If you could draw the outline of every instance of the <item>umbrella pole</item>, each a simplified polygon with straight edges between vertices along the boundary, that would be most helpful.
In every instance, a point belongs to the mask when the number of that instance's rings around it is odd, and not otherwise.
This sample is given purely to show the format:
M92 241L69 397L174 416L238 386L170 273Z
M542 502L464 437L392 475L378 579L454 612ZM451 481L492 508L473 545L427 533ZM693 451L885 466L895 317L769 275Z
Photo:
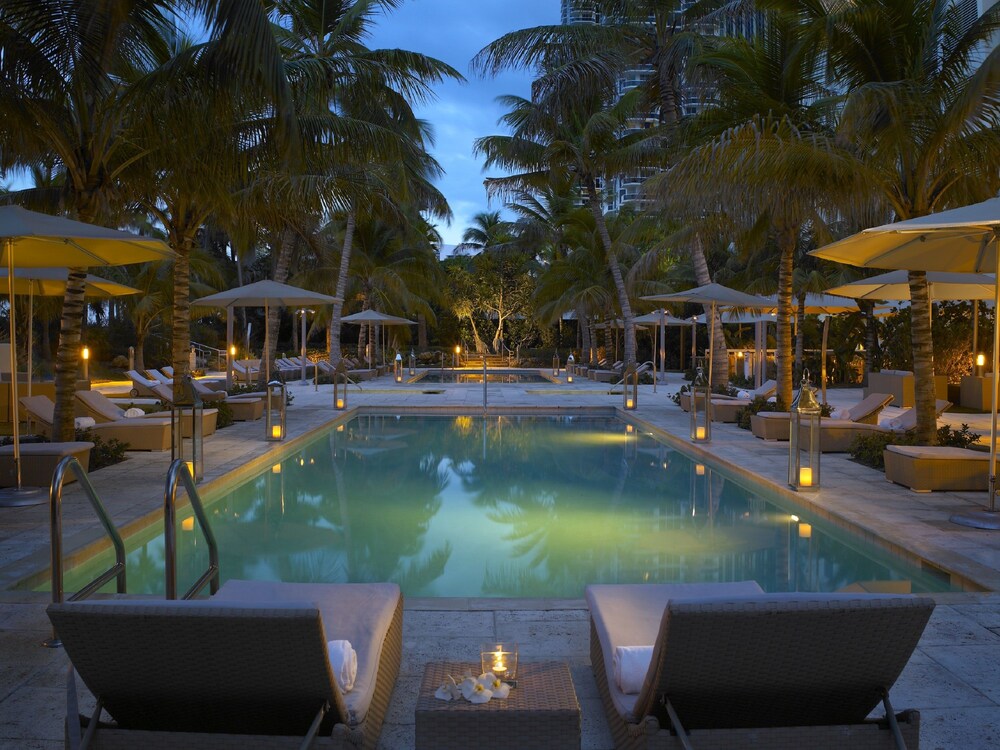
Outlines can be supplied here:
M270 382L270 375L269 340L269 307L267 299L265 299L265 339L263 357L264 357L265 375L265 384Z
M14 283L13 240L9 237L6 242L6 250L9 286L9 322L10 344L9 360L11 371L10 394L12 425L13 453L16 481L16 486L8 488L0 489L0 507L9 507L35 505L45 502L47 495L46 488L21 488L21 472L19 436L19 410L17 380L15 311L14 306Z
M1000 530L1000 515L996 511L997 475L997 453L998 403L1000 359L1000 326L995 323L993 333L991 404L991 431L989 480L988 489L990 499L988 509L952 515L949 521L961 525L981 529ZM992 242L996 265L997 279L1000 280L1000 225L993 227ZM1000 310L1000 282L994 288L994 311Z
M828 338L830 319L828 314L824 320L823 325L821 349L821 371L822 393L822 403L826 405L827 401L826 395L827 389L827 354Z
M665 310L661 309L660 320L659 342L660 366L660 382L664 382L665 378Z
M29 323L27 335L27 393L28 397L32 397L33 365L33 294L34 284L29 285L29 302L28 319Z

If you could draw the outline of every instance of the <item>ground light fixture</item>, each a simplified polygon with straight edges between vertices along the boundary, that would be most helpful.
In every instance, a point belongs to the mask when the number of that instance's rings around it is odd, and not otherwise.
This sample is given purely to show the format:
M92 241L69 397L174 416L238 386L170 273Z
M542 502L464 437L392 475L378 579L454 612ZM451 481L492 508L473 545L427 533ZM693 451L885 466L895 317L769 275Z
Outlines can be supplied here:
M403 363L401 354L397 351L394 362L394 379L397 384L403 383Z
M336 367L333 377L334 390L333 388L334 399L333 403L336 410L346 410L348 378L347 369L342 360Z
M454 351L453 363L453 367L457 369L459 366L460 361L461 347L460 345L456 345Z
M83 364L83 380L89 380L89 365L90 351L88 346L83 346L81 352L81 356Z
M815 396L816 390L809 382L807 369L803 375L800 388L791 406L788 475L788 483L791 488L801 492L818 491L820 484L820 427L821 407Z
M690 395L690 438L693 443L706 443L711 441L711 415L710 384L704 373L703 367L697 366L695 378L692 383Z
M286 434L286 396L284 383L274 380L267 384L266 390L265 421L265 441L283 441Z
M638 396L638 370L634 364L629 364L624 373L622 381L623 389L623 409L627 411L635 410L637 406Z
M985 364L985 356L983 353L979 353L976 357L976 376L981 377L983 376Z
M203 432L204 414L203 402L200 396L193 388L191 375L186 375L182 385L183 394L170 403L171 449L171 462L181 460L195 483L200 482L204 477L204 436ZM188 441L191 448L186 449Z

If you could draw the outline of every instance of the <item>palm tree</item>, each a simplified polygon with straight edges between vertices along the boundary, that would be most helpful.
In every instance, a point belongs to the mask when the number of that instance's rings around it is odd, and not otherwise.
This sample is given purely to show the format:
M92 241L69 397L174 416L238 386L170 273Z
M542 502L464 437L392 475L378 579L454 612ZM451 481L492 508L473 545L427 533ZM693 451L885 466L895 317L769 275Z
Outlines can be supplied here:
M453 249L456 254L477 253L494 248L506 248L516 237L510 223L501 219L500 211L479 212L474 216L472 226L468 227L463 231L462 242Z

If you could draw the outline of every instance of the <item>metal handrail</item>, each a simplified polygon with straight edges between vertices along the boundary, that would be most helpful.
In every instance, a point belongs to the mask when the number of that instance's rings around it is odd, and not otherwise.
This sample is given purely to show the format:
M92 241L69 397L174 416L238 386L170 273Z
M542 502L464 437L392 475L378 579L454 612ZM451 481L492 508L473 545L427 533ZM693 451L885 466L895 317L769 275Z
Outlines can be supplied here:
M655 373L655 367L652 361L647 361L636 366L637 373L640 374L651 371ZM612 387L616 387L624 383L624 375L622 379L613 384ZM654 379L654 393L655 391L655 377Z
M54 471L50 487L51 578L53 604L64 602L64 587L62 549L62 497L66 471L72 471L96 513L115 550L115 563L106 571L69 597L68 601L78 601L88 597L113 578L117 578L117 593L126 593L126 559L124 543L81 464L74 456L66 456L60 460ZM53 636L44 644L53 648L62 646L61 641L53 630Z
M214 356L216 360L217 369L224 370L227 359L227 353L225 349L221 349L197 342L191 341L189 345L204 357L207 366L210 357Z
M168 471L164 496L164 540L165 562L165 591L166 599L171 600L177 599L176 546L176 496L179 482L183 482L192 509L208 546L209 564L207 569L183 595L182 599L191 599L204 588L206 583L210 583L210 592L215 595L219 588L219 568L217 543L204 511L203 505L188 467L182 460L178 459L172 462Z

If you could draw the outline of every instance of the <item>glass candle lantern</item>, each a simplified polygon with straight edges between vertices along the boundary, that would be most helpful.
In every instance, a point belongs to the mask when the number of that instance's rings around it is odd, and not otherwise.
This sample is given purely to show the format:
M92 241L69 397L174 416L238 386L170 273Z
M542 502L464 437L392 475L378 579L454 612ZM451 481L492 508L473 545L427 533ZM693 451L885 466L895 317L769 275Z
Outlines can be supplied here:
M508 643L489 642L483 644L480 649L481 657L481 669L482 673L490 672L503 681L509 683L514 683L516 679L518 659L518 648L516 643Z
M819 489L820 481L820 429L821 407L815 396L816 389L809 384L807 370L803 376L799 391L792 403L790 417L788 483L791 488L801 492L815 491Z
M347 373L347 368L342 360L337 366L333 377L334 391L333 389L334 399L334 408L337 410L346 410L347 388L349 380Z
M567 357L566 364L566 383L573 383L573 379L575 372L575 360L574 356L571 352Z
M280 441L285 438L286 430L286 402L285 387L282 382L276 380L268 383L266 390L265 427L266 433L264 438L268 441Z
M192 376L186 375L182 387L183 393L170 404L171 445L171 462L178 460L183 461L195 482L201 481L204 475L203 424L204 411L202 399L191 384ZM190 441L187 450L185 441Z
M696 375L692 383L690 395L690 438L693 443L711 442L711 416L710 383L703 373L703 368L699 366L696 371Z
M560 369L560 362L559 358L558 353L553 355L552 364L552 373L553 377L558 377Z
M626 369L624 373L622 382L623 388L623 410L635 410L637 406L638 394L638 370L634 365L630 364Z
M401 354L397 351L394 362L394 381L398 384L403 382L403 362Z
M414 351L411 349L409 356L409 376L415 376L415 370L416 360Z

